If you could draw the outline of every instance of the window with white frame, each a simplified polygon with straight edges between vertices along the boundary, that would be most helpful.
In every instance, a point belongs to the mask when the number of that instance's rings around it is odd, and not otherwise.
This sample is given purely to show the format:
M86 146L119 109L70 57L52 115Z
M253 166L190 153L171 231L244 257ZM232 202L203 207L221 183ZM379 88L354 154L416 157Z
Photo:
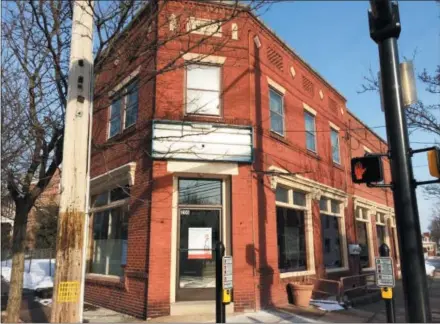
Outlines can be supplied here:
M361 268L368 268L372 266L370 260L370 256L372 247L370 243L370 229L369 231L370 222L368 213L368 209L358 206L357 206L355 211L356 215L356 234L358 243L361 247L360 258Z
M308 269L308 262L306 246L307 220L306 221L307 213L306 194L302 192L291 189L281 186L277 186L276 191L276 206L277 228L278 258L279 268L280 272L285 272L304 271Z
M379 249L382 244L386 243L386 233L385 218L385 214L383 213L377 212L376 215L376 228L377 246Z
M340 201L332 199L326 197L322 197L319 204L320 208L322 243L323 247L324 265L326 269L339 268L344 266L344 259L343 230L342 226L345 226L343 218L341 203Z
M118 134L123 130L135 124L137 120L138 110L138 85L136 81L129 84L123 88L112 98L112 102L110 108L109 133L109 138L110 138Z
M220 109L221 101L220 103L221 77L221 67L216 65L200 64L189 64L186 68L186 114L192 114L220 116Z
M304 111L305 121L306 141L306 148L311 151L316 152L316 135L315 116L308 111Z
M271 88L269 88L270 104L270 117L271 131L283 136L284 136L284 115L283 98L282 94Z
M123 276L123 267L126 263L127 240L128 232L128 213L129 191L129 186L124 186L105 191L93 197L92 196L91 221L90 265L88 269L90 273L106 275Z
M339 136L339 132L336 130L332 128L331 129L331 137L332 155L332 159L334 163L340 164L340 151Z

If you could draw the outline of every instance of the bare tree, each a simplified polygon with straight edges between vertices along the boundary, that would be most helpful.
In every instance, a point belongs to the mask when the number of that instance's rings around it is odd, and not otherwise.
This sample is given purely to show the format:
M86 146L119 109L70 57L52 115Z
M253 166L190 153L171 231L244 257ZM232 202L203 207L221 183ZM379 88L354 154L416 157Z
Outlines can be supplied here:
M15 1L2 2L2 122L1 174L2 196L6 193L15 203L15 213L12 252L12 269L6 322L18 322L23 282L24 256L28 215L38 198L46 188L62 162L64 123L67 96L72 16L72 2L60 0L48 1ZM156 1L122 0L118 1L96 1L93 12L95 26L94 41L95 52L94 61L96 75L101 75L118 65L118 74L113 76L115 81L125 78L135 64L150 67L139 81L139 86L146 84L157 76L185 66L180 61L184 54L206 45L211 54L224 47L228 37L212 41L212 36L220 30L222 25L247 11L260 9L264 0L249 0L244 7L236 1L221 1L228 6L218 17L203 24L188 24L188 19L193 9L193 5L186 6L180 15L176 16L166 11L168 3L181 3L169 0ZM157 65L155 53L177 39L186 40L186 44L176 55ZM95 112L108 107L105 99L114 86L113 82L97 82L100 86L94 89ZM125 145L132 149L145 139L142 134L125 139L116 139L104 147L95 144L95 150L102 150L111 145ZM192 32L208 30L196 43L189 36ZM90 5L85 0L83 5Z
M432 238L434 242L439 243L440 241L440 200L437 200L436 204L435 205L432 210L432 217L429 225L428 228L430 232Z

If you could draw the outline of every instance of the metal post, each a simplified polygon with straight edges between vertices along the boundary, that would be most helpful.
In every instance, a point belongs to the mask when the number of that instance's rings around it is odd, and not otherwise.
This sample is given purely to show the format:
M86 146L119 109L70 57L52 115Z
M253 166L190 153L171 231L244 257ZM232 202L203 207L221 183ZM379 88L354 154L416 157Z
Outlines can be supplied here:
M223 293L222 270L222 259L225 252L225 248L222 242L218 241L216 244L215 250L216 260L216 323L225 323L225 306L223 303Z
M427 322L431 320L425 268L423 256L422 241L411 160L411 151L409 145L407 126L402 103L397 39L400 34L401 28L398 7L397 3L392 3L388 0L370 0L373 9L369 11L370 37L378 44L380 61L381 79L384 101L384 109L390 157L396 219L400 245L401 265L406 307L406 317L408 322Z
M388 324L389 323L394 323L396 322L395 317L395 311L394 296L392 296L391 299L384 299L385 303L387 319ZM381 257L389 257L390 255L390 250L387 244L383 243L379 248L379 253ZM391 289L393 288L384 288L386 290Z

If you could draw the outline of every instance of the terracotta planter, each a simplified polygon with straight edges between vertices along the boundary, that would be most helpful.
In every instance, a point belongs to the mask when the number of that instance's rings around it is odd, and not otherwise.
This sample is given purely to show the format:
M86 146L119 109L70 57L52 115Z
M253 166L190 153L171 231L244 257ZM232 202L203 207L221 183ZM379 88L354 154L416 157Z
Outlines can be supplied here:
M290 283L289 286L291 291L292 301L294 305L304 307L308 307L312 295L313 289L313 284Z

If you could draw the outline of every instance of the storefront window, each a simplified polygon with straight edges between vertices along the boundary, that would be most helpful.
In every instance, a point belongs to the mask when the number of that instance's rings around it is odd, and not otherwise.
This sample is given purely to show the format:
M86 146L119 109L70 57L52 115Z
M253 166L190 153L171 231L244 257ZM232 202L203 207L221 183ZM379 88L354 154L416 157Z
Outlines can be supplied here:
M356 229L357 241L361 248L360 259L360 263L362 268L366 268L370 267L370 249L371 249L370 245L368 229L369 223L368 212L366 208L356 207Z
M129 187L119 187L112 190L99 194L92 199L93 203L92 210L93 219L92 234L92 249L91 262L89 272L97 274L123 276L123 267L126 262L126 257L128 233L128 217L127 206L129 194Z
M305 213L303 210L299 210L278 206L276 207L277 223L277 230L279 258L279 268L281 272L298 271L307 270L307 263L305 231Z
M341 214L339 214L340 208L339 206L340 202L332 199L322 198L320 201L320 207L322 239L325 268L338 268L343 266L342 244L341 228L340 230L341 222Z

